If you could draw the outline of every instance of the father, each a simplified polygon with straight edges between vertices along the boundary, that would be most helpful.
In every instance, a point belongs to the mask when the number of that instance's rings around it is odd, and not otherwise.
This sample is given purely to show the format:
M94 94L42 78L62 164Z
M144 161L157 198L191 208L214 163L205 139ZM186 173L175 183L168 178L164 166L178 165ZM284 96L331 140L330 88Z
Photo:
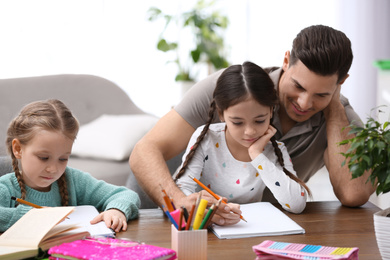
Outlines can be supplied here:
M348 129L342 131L343 127L348 126L353 120L360 121L358 116L350 105L347 99L340 94L340 88L347 78L353 57L350 41L345 34L328 26L316 25L303 29L297 36L293 42L292 50L285 53L282 68L267 68L278 92L280 104L276 109L273 122L277 130L276 139L285 143L293 161L294 168L301 179L306 182L325 164L328 171L331 183L335 194L343 205L353 207L359 206L367 202L374 189L370 182L366 183L368 173L359 178L351 180L351 174L346 166L340 167L344 158L340 153L349 149L346 145L340 146L336 143L348 138ZM221 71L218 71L192 87L182 101L172 110L162 117L152 130L141 139L134 149L130 158L130 166L136 177L138 182L155 203L159 205L163 203L160 184L169 192L176 204L188 207L196 200L197 195L193 194L186 197L174 183L165 161L175 156L184 150L194 130L205 123L208 117L208 111L215 85ZM213 221L219 224L228 224L230 218L223 215L230 210L239 212L239 209L230 209L227 207L218 209L220 217L216 214ZM234 217L238 214L229 214L233 216L231 223L238 222Z

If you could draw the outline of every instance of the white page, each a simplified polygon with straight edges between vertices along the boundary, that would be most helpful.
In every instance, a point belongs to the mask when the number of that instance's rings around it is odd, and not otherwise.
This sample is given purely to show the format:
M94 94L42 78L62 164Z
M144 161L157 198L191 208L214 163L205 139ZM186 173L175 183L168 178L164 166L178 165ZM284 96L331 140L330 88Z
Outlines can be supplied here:
M69 215L69 219L67 219L58 225L76 224L81 227L71 232L80 232L81 230L85 230L89 232L91 236L111 236L115 235L115 232L109 228L107 228L106 224L102 221L96 224L90 224L90 221L98 215L99 213L95 207L90 205L85 205L81 206L76 206L74 211Z
M225 226L220 226L213 224L212 231L220 238L237 238L263 236L281 235L305 233L305 230L280 210L268 202L255 202L257 203L242 204L240 207L243 216L248 222L241 221L235 225Z

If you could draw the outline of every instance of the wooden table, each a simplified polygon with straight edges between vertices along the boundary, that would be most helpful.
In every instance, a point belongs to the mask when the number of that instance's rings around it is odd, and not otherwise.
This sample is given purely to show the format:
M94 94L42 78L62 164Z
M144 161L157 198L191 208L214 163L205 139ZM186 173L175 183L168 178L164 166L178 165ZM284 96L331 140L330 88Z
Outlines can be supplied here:
M262 237L220 240L213 233L209 232L208 237L208 259L212 260L217 259L255 259L256 256L251 247L260 243L265 240L273 240L283 242L302 243L328 246L347 247L359 247L359 259L363 260L366 259L372 260L381 259L375 236L373 222L373 214L381 209L369 202L358 208L350 208L342 206L339 201L332 201L330 202L308 202L306 208L303 213L297 215L289 213L283 210L288 216L304 228L306 232L305 234ZM130 221L126 232L122 232L117 235L118 238L127 238L158 246L171 248L170 222L160 209L141 209L139 219ZM280 205L276 205L280 209Z

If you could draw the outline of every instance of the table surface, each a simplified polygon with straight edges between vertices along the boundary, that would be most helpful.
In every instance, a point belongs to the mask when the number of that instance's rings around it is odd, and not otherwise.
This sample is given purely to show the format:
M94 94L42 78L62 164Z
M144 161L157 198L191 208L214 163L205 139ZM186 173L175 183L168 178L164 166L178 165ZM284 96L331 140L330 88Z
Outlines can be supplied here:
M358 208L350 208L342 206L338 201L328 201L326 202L308 202L306 208L303 213L297 215L283 211L287 215L305 229L305 234L274 236L258 237L234 239L218 239L212 232L208 231L208 259L255 259L256 256L251 247L258 244L265 240L273 240L275 241L341 247L359 247L359 260L369 259L370 260L381 259L375 236L373 221L373 214L381 209L369 202ZM130 221L126 232L121 232L117 234L117 238L125 238L150 244L163 247L171 248L171 234L170 223L168 219L160 209L140 209L140 218ZM282 208L276 204L274 205L280 209Z

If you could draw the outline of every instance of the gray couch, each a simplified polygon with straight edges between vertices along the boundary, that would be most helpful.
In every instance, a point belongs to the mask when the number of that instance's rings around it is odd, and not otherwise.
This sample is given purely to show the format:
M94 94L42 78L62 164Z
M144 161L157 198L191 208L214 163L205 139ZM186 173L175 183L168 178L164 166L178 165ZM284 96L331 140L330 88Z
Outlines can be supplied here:
M104 114L119 115L124 115L147 114L136 106L128 96L122 89L112 82L100 77L89 75L83 75L65 74L59 75L6 79L0 79L0 157L0 173L11 172L10 160L7 154L5 144L6 130L10 121L14 118L23 106L33 101L49 99L54 98L62 100L72 111L82 125L90 122ZM130 169L127 158L121 161L92 158L78 157L71 157L68 164L70 166L88 172L97 179L101 179L111 184L126 186L135 191L140 195L142 208L151 208L156 206L139 187ZM172 173L178 166L181 160L180 155L167 163ZM128 129L129 136L132 129Z

